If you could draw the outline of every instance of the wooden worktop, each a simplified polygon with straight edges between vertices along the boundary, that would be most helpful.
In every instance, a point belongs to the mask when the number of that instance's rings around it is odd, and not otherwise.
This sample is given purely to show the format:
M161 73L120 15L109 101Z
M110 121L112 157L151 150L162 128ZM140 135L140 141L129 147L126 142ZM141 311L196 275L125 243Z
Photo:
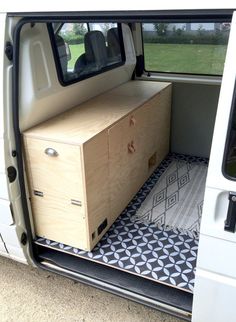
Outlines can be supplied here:
M63 113L24 132L27 137L32 137L51 141L64 142L72 144L82 144L109 127L149 100L159 92L160 92L171 84L164 82L142 81L130 81L91 99Z

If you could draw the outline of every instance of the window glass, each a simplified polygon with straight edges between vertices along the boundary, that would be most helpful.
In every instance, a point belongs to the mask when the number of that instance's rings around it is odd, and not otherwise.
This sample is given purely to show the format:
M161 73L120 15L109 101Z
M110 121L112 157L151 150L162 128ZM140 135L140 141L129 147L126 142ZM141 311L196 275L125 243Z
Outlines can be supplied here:
M57 52L59 59L59 63L62 74L62 79L64 83L67 83L76 80L83 79L87 77L110 69L122 64L124 55L122 49L122 40L120 31L117 23L62 23L60 27L53 25L55 43Z
M233 100L233 104L232 109L233 107L233 112L232 117L230 121L229 129L226 146L225 157L225 161L223 167L224 172L228 178L229 177L236 179L236 92L235 92Z
M165 23L160 22L156 23L146 23L142 24L145 66L145 70L150 71L154 71L170 73L186 73L195 74L218 75L222 75L227 46L230 27L230 23L224 22L218 23L210 22L192 23L188 22L176 23Z

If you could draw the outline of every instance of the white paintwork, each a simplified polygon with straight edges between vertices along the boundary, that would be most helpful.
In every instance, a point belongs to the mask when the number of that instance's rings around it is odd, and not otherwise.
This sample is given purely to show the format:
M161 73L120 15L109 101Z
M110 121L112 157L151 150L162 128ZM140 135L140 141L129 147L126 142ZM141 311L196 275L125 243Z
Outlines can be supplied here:
M235 322L236 319L235 314L235 300L236 280L232 278L218 274L213 273L205 270L198 269L197 274L197 282L194 288L194 304L192 322Z
M7 225L11 225L13 224L13 220L12 215L10 209L10 202L8 200L4 200L0 199L0 223L3 224Z
M193 313L193 322L208 322L210 320L216 322L226 321L228 322L235 321L236 276L236 262L235 258L236 250L236 234L224 231L224 222L226 218L228 206L228 197L229 191L236 191L236 182L226 179L222 173L222 166L225 143L230 113L236 74L236 64L235 60L236 52L236 14L234 13L227 52L225 65L215 125L213 140L208 173L201 226L201 230L194 292Z
M233 242L209 236L201 235L200 243L200 247L206 247L207 251L199 251L198 256L198 267L208 271L216 273L220 273L221 275L230 277L236 279L236 261L232 255L235 253L235 243Z
M3 138L0 138L0 173L4 173L5 171L5 163L4 148L4 142Z
M9 256L8 252L4 243L1 234L0 236L0 255L3 256L9 257Z
M4 126L3 107L3 90L4 86L3 77L4 57L4 39L5 35L4 33L5 29L5 25L6 15L4 14L0 14L0 63L0 89L1 93L0 98L0 173L2 173L5 171L5 167L4 148L3 136L4 134Z
M8 254L4 244L0 239L0 255L4 255Z
M231 8L235 8L235 1L233 0L218 1L206 0L191 1L187 0L183 0L175 1L177 0L155 1L151 0L141 1L132 0L128 1L124 0L116 1L111 1L103 0L91 2L85 1L76 2L75 0L59 1L56 3L53 1L44 0L38 1L30 1L24 0L20 1L14 0L16 1L4 1L1 5L1 11L4 12L62 12L85 11L98 11L127 10L158 10L203 9L220 8L218 9Z
M223 222L226 218L227 208L228 191L236 191L236 182L225 178L222 173L222 167L224 151L232 100L235 83L236 69L235 59L236 51L236 19L234 14L231 26L231 30L230 34L222 83L219 99L218 107L215 124L210 160L206 186L206 196L204 204L201 233L236 242L236 234L230 234L225 232ZM225 191L227 193L221 193Z
M0 14L0 89L1 93L0 98L0 237L0 254L22 262L26 262L22 247L17 236L16 228L19 225L15 225L12 216L10 208L10 199L15 212L15 213L22 208L19 207L19 190L17 182L9 184L8 181L6 168L10 165L16 166L16 160L10 157L10 151L13 149L14 145L13 133L11 117L11 98L10 85L11 83L9 78L10 70L8 66L9 62L4 54L6 22L6 14ZM19 229L19 233L21 233L21 229Z
M9 197L8 192L7 181L6 174L4 173L0 173L0 198L3 199L8 200Z
M20 84L27 84L27 86L21 86L20 105L20 127L22 131L27 129L58 114L87 100L103 92L130 80L136 63L136 56L133 44L132 37L129 27L124 24L122 25L124 46L126 53L126 60L125 65L100 74L94 77L89 78L69 86L61 86L58 81L53 54L46 24L39 24L32 29L29 24L23 28L21 36Z
M0 230L3 242L4 242L7 250L10 257L18 261L25 262L26 262L26 259L22 248L18 238L17 235L17 229L15 225L10 226L8 225L0 224Z

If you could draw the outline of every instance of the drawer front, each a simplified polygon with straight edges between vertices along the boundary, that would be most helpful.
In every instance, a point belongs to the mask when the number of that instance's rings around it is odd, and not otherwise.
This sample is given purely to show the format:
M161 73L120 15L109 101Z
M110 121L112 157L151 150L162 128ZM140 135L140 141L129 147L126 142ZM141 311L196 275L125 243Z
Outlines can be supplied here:
M132 113L123 119L108 130L109 138L109 163L110 187L111 209L114 217L120 214L147 179L158 165L169 152L170 118L171 96L171 87L169 87L138 108Z
M113 219L117 217L126 206L137 189L138 182L143 181L143 180L139 178L144 176L143 171L139 171L138 176L135 176L134 170L138 168L143 167L141 146L141 136L136 135L142 129L143 120L136 116L136 113L132 113L120 121L108 130L109 160L109 178L111 207L111 211Z
M71 200L75 200L84 203L83 175L81 161L81 152L79 146L70 145L49 141L25 137L25 150L27 171L29 178L29 183L31 191L31 195L34 195L35 191L40 194L41 192L45 196L52 196L64 198ZM50 155L54 153L56 155Z
M136 127L135 139L139 144L140 153L142 156L139 163L137 163L137 167L133 170L136 177L140 171L143 170L145 174L145 180L150 176L153 171L168 153L169 151L170 129L170 120L171 98L171 86L169 86L135 111L134 116L137 121L140 125Z
M79 206L70 204L68 200L59 198L51 197L41 197L35 196L31 198L31 203L36 235L46 238L72 246L87 250L88 248L88 240L86 220L83 209Z

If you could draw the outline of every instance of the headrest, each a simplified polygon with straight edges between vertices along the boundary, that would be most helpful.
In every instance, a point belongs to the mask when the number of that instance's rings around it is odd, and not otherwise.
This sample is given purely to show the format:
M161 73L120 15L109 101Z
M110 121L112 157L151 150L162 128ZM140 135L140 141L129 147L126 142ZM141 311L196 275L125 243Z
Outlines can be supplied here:
M96 63L96 64L99 68L107 65L107 52L105 38L102 32L97 30L95 31L91 31L85 34L84 42L85 48L85 53L86 59L88 63Z
M112 28L108 30L107 35L108 50L110 58L111 57L120 56L121 54L120 45L120 41L118 32L118 28Z

